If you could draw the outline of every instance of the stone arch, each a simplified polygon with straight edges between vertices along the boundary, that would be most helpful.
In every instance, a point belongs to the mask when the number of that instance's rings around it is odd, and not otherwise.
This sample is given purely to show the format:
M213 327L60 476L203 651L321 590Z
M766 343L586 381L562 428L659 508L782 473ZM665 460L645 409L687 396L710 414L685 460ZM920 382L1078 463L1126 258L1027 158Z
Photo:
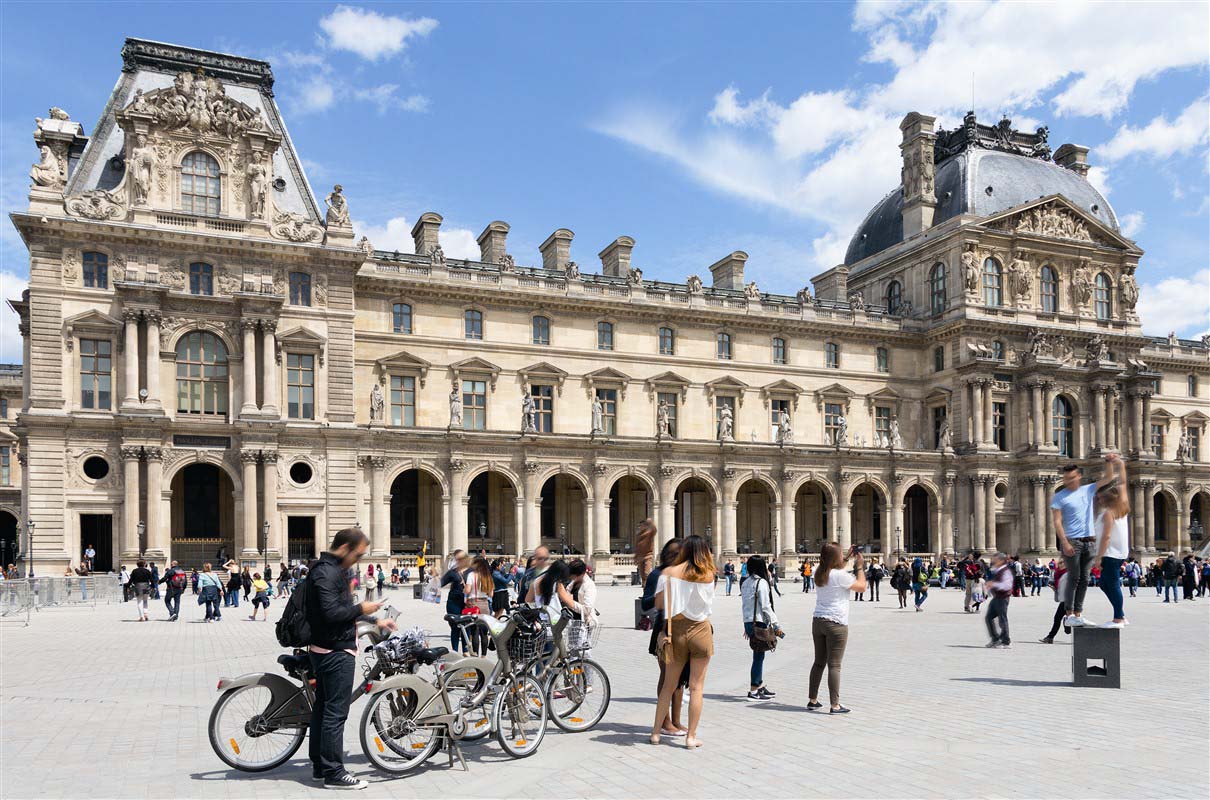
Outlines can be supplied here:
M752 474L745 479L737 481L736 493L732 499L735 505L735 516L736 546L740 553L765 553L772 552L774 548L772 532L777 496L771 482L761 479L760 474ZM724 507L724 513L730 513L728 509Z
M808 483L813 483L817 484L827 492L831 502L836 502L837 497L837 493L835 485L830 479L825 476L806 473L792 483L792 491L796 497L799 491Z
M449 501L448 488L444 485L441 474L430 465L413 461L403 463L385 477L385 487L388 497L388 521L391 553L418 551L426 542L430 552L439 552L445 539L446 509Z
M540 473L534 484L539 490L552 477L559 475L567 475L575 479L580 486L585 495L586 502L592 502L594 498L592 487L592 482L580 469L564 464L558 464Z
M806 552L816 549L831 536L831 517L837 498L833 486L825 479L808 477L796 483L793 496L795 527L795 551Z
M170 486L178 473L184 468L193 464L203 463L215 466L225 473L232 483L234 491L237 497L242 497L243 489L242 482L238 470L224 458L214 455L215 451L197 450L199 451L184 451L189 454L174 460L170 463L164 463L162 482L165 487ZM110 468L121 468L120 463Z
M466 534L467 549L472 552L490 544L503 545L505 550L512 552L521 550L516 518L516 502L521 495L523 485L515 473L505 465L489 462L478 465L469 470L464 482L463 497L450 497L450 503L464 503L466 507ZM446 540L456 538L457 534L451 530Z
M850 506L849 520L852 544L869 545L872 552L880 552L887 533L888 495L886 486L878 478L868 477L856 482L849 492L848 501Z
M675 510L674 528L673 533L679 539L691 533L705 535L707 528L714 528L714 509L718 504L721 494L718 484L707 474L697 469L680 475L673 483L673 494Z
M772 504L778 504L782 503L780 488L770 476L757 470L754 470L746 474L737 474L732 496L727 499L733 502L738 501L740 489L746 483L754 481L763 485L768 490Z
M723 494L718 480L708 471L697 468L692 468L681 472L671 479L670 483L673 488L674 493L679 486L687 480L691 478L695 478L700 480L707 485L715 498L721 498Z
M589 484L575 469L554 469L546 472L535 484L538 494L536 498L539 508L539 541L555 552L566 554L588 555L589 545L587 538L589 508L592 502Z
M19 510L14 509L10 506L0 506L0 568L6 568L8 564L15 564L21 551L21 530Z
M632 553L637 543L637 525L645 518L655 518L656 484L640 470L631 469L614 472L605 483L608 502L608 530L610 551L619 550Z
M168 521L173 558L185 566L200 566L202 562L220 560L219 555L224 548L228 557L239 558L239 547L259 549L265 546L256 526L250 532L243 527L241 509L257 502L255 490L246 494L234 475L235 471L224 459L196 457L191 459L183 459L165 472L163 483L170 497ZM162 498L147 497L147 503L162 502ZM203 467L214 471L198 470Z
M902 518L889 521L888 528L892 526L901 532L902 540L891 542L895 548L912 552L934 552L939 539L933 526L940 524L937 512L940 507L940 494L923 481L916 481L906 487L899 502ZM896 536L895 531L890 531L891 535Z
M1164 549L1176 551L1181 540L1181 534L1179 530L1180 516L1179 510L1181 506L1180 500L1176 492L1169 487L1161 485L1154 492L1148 502L1153 504L1155 540L1158 548L1160 542L1164 542Z
M464 485L469 486L470 482L479 475L485 472L496 472L506 477L515 487L519 487L523 485L522 481L515 471L507 464L495 462L485 462L469 468L464 480Z
M218 323L208 320L199 319L191 322L172 332L164 346L163 351L175 354L178 345L183 337L191 333L201 331L213 334L220 340L226 349L229 360L242 354L237 342L233 339L229 331ZM235 379L229 375L229 382Z
M440 488L443 498L448 499L450 495L450 489L448 479L439 467L431 463L412 459L401 461L393 465L384 476L386 486L388 487L404 472L415 469L426 474L434 480Z

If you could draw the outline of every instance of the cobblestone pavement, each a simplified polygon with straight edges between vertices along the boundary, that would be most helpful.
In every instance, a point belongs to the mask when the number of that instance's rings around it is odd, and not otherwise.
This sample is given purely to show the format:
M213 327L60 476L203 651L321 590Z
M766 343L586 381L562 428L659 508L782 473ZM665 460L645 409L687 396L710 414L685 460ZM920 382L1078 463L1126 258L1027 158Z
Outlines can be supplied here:
M591 733L567 734L551 728L539 752L529 759L510 761L492 741L466 747L470 770L449 769L440 754L413 776L390 779L374 773L358 749L354 725L363 701L354 707L346 737L349 768L373 783L360 797L744 797L760 794L797 797L1069 796L1066 785L1089 797L1206 797L1210 742L1210 598L1165 607L1151 590L1127 601L1133 625L1123 632L1123 690L1071 688L1069 637L1049 647L1035 642L1048 629L1054 608L1051 595L1013 600L1009 612L1015 643L1010 650L986 650L983 619L962 613L959 591L933 591L925 613L899 611L892 591L879 603L853 603L842 699L854 712L841 718L804 712L811 649L808 632L814 597L785 582L776 608L789 635L767 662L766 681L779 695L775 703L745 701L749 652L740 635L740 599L720 596L716 602L716 656L710 665L700 751L645 743L653 714L655 662L646 652L648 634L629 629L634 589L602 588L601 605L606 628L595 654L611 675L614 699L605 720ZM293 798L327 794L306 782L310 765L302 755L272 773L254 776L228 770L210 750L205 729L218 677L276 668L273 623L247 621L247 608L229 610L221 624L201 624L201 609L187 596L181 623L167 624L162 605L153 604L154 622L136 624L132 604L41 611L28 628L0 624L0 764L0 797L219 797ZM442 631L441 608L412 600L410 589L387 593L402 611L401 620ZM1109 606L1099 590L1089 590L1089 617L1104 620Z

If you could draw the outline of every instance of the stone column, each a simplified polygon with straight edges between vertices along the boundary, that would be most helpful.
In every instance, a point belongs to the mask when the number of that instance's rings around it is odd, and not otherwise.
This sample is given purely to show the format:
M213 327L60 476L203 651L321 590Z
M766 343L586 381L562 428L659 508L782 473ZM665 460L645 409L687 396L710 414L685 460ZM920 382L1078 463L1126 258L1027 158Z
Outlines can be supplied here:
M971 406L971 426L969 442L977 448L981 441L983 433L983 406L980 385L977 380L970 380L968 384L970 390Z
M147 557L163 564L168 554L170 543L168 527L162 517L162 485L163 469L162 450L157 447L143 449L147 464L147 510L146 515Z
M1177 486L1177 515L1176 550L1178 557L1187 550L1191 549L1191 543L1189 535L1191 494L1189 492L1189 485ZM1195 583L1200 583L1201 576L1197 575Z
M506 544L506 551L512 553L520 554L524 548L523 543L524 529L524 513L525 503L524 498L520 495L516 495L514 499L514 524L515 536L512 550L509 551Z
M906 531L903 531L903 505L896 500L890 508L890 514L883 532L882 545L883 564L889 563L891 552L896 549L907 550L906 543L899 538L906 535ZM897 490L892 486L891 490L893 499ZM896 533L897 529L901 531L898 537Z
M20 322L19 331L22 337L23 357L22 364L26 366L22 371L22 410L28 410L31 396L31 375L32 371L31 350L31 336L30 325L26 322ZM21 520L27 520L28 516L23 512Z
M1044 493L1046 509L1045 516L1045 531L1046 551L1052 551L1056 550L1058 546L1053 514L1050 508L1050 503L1053 498L1054 492L1054 485L1058 480L1057 476L1049 475L1045 477L1045 486Z
M1030 420L1031 424L1031 446L1036 449L1044 443L1042 425L1042 391L1039 383L1034 383L1029 385L1032 415Z
M1045 483L1043 477L1036 476L1029 479L1032 487L1032 498L1033 526L1031 534L1032 542L1032 548L1036 553L1045 549L1046 526L1046 518L1049 513L1046 500Z
M986 551L986 536L984 527L986 523L986 509L984 485L986 481L986 476L978 475L972 475L970 479L973 503L972 538L972 546L981 552Z
M1143 404L1142 427L1143 437L1141 447L1141 452L1154 457L1158 457L1161 455L1154 452L1151 443L1151 392L1146 392L1143 396Z
M671 479L675 471L671 466L661 466L659 472L658 489L659 493L657 519L657 543L655 549L657 557L660 548L675 535L675 490L671 483Z
M128 561L137 560L140 554L140 544L137 525L140 520L140 501L139 466L143 448L135 446L123 446L120 451L123 468L123 502L121 552L121 559Z
M261 320L262 338L263 383L264 388L262 410L265 414L277 417L281 417L281 411L279 406L278 375L276 356L276 339L275 334L276 320Z
M531 553L539 545L541 532L540 507L540 488L537 483L537 474L541 465L537 462L529 461L524 464L525 475L524 480L524 534L521 538L523 553Z
M851 514L851 497L852 487L849 474L841 472L837 476L836 484L837 492L837 499L832 516L835 521L835 540L846 552L852 543Z
M982 442L987 444L990 448L994 440L993 431L994 414L993 413L993 381L989 379L984 379L980 384L982 396L983 408L983 426Z
M722 470L722 480L720 484L720 490L723 496L718 499L721 510L722 537L720 541L722 554L726 556L737 555L737 536L736 529L737 503L734 498L736 470L726 467Z
M986 520L985 525L985 534L986 546L990 552L998 548L996 526L996 503L995 488L997 484L996 475L987 476L985 487L986 498L985 503Z
M1107 449L1105 417L1105 400L1104 387L1096 386L1090 388L1093 395L1093 451L1102 451Z
M1154 505L1152 493L1156 481L1148 479L1141 481L1143 489L1143 511L1145 519L1145 539L1148 552L1155 552L1156 548Z
M257 468L259 461L258 450L240 450L239 458L241 463L243 491L243 523L237 539L236 546L240 560L259 561L259 541L257 527L258 516L257 507Z
M1105 415L1106 447L1120 451L1119 431L1114 419L1118 393L1116 387L1105 387Z
M269 530L266 539L266 548L271 559L280 562L286 561L288 553L286 542L286 533L280 519L277 501L277 485L278 481L277 464L279 454L275 451L261 451L261 488L263 496L264 517L269 523Z
M1050 447L1054 447L1052 436L1052 427L1050 418L1053 405L1053 394L1054 384L1050 382L1044 382L1042 389L1042 396L1043 402L1041 418L1042 436L1040 446Z
M780 475L781 504L780 511L780 554L791 556L796 552L797 541L796 522L797 517L794 499L794 481L795 475L792 470L783 469Z
M133 406L138 403L139 385L139 321L141 317L141 312L136 310L126 310L123 314L125 330L123 359L124 369L124 391L123 406Z
M148 395L145 405L154 408L162 408L161 390L160 331L161 314L157 311L146 312L147 360L147 389Z
M1136 480L1131 485L1132 496L1131 501L1131 513L1129 514L1131 527L1131 540L1132 548L1136 553L1144 551L1147 547L1146 540L1145 514L1143 497L1144 492L1142 483Z
M1131 416L1132 427L1131 425L1132 434L1131 449L1137 454L1142 453L1144 446L1143 407L1142 395L1136 391L1130 394L1132 411Z
M606 543L605 548L606 552L608 548L608 492L604 485L604 476L608 468L603 464L593 464L592 475L590 479L592 487L592 501L587 509L585 529L585 545L584 549L586 560L600 549L599 541L603 538Z
M243 317L240 321L243 342L242 353L242 384L241 389L242 399L240 414L255 414L257 410L256 395L256 336L257 320Z
M385 458L374 456L362 459L369 472L371 502L370 517L371 538L370 557L374 559L388 558L390 551L390 537L388 507L385 497Z
M450 462L450 518L448 527L445 533L443 547L443 556L448 557L456 549L467 549L467 539L468 499L465 488L465 463L460 459L452 458ZM526 536L536 538L539 533L527 529ZM531 502L528 494L526 498L527 503ZM527 552L533 549L527 547Z
M954 487L956 476L952 473L946 473L943 477L939 526L940 530L935 533L936 541L933 552L941 552L951 547L956 547L953 537L953 527L955 515Z

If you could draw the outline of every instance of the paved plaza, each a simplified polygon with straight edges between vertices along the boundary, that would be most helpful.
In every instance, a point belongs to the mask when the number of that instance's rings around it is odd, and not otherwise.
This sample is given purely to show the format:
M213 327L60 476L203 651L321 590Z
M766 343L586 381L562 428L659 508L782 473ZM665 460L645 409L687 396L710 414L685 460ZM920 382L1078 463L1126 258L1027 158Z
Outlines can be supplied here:
M355 727L364 699L354 706L346 736L349 769L372 782L362 797L745 797L759 795L855 797L944 796L1028 797L1067 795L1066 784L1088 797L1206 797L1210 753L1208 620L1210 599L1164 606L1151 589L1127 601L1132 625L1123 634L1122 690L1070 688L1070 636L1049 647L1035 642L1048 628L1054 608L1051 595L1013 600L1009 611L1015 644L1009 651L987 650L982 618L962 613L959 591L933 591L925 614L897 610L893 591L879 603L853 603L842 699L854 712L842 718L804 712L811 647L807 634L814 597L785 582L776 608L789 634L766 666L766 681L779 694L776 702L748 703L745 697L749 652L740 632L739 596L716 599L716 655L709 669L701 751L647 744L656 664L646 651L648 634L630 630L633 588L602 588L601 607L606 628L596 654L611 676L614 702L597 730L573 736L551 727L539 752L528 760L510 761L491 740L465 748L470 772L449 768L440 753L415 775L393 779L373 772L358 749ZM205 730L219 677L276 668L273 623L247 621L247 607L229 610L221 624L202 625L200 609L187 595L182 622L166 623L162 605L153 606L153 623L135 623L133 604L37 612L30 627L3 626L1 797L136 798L142 797L293 798L327 794L309 783L305 751L277 771L255 777L227 769L211 751ZM402 612L400 620L442 631L441 608L411 599L411 589L387 593ZM1090 590L1089 617L1104 620L1109 606L1099 591Z

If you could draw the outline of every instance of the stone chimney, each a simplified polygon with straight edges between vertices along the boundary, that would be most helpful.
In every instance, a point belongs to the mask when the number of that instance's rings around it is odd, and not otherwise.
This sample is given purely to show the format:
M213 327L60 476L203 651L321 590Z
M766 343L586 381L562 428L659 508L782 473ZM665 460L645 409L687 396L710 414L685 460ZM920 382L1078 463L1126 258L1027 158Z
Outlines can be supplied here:
M712 284L715 288L744 290L744 266L749 256L744 251L736 251L711 265L709 269L713 277Z
M542 268L549 270L563 270L570 261L570 248L574 235L572 231L562 228L553 232L539 247L542 258Z
M922 232L932 226L937 203L934 191L934 148L936 139L935 126L936 118L911 111L900 124L902 135L901 151L903 167L901 173L903 200L902 222L904 239Z
M1055 163L1086 178L1090 168L1087 162L1088 147L1067 143L1060 146L1054 155Z
M431 250L439 244L439 231L443 218L435 212L427 212L421 215L411 231L416 255L428 255Z
M631 265L631 254L635 243L634 239L628 236L620 236L599 253L603 274L607 276L627 278Z
M505 222L499 221L493 221L487 225L483 232L479 235L477 240L481 251L481 262L494 265L500 264L500 260L506 253L506 237L511 227Z

